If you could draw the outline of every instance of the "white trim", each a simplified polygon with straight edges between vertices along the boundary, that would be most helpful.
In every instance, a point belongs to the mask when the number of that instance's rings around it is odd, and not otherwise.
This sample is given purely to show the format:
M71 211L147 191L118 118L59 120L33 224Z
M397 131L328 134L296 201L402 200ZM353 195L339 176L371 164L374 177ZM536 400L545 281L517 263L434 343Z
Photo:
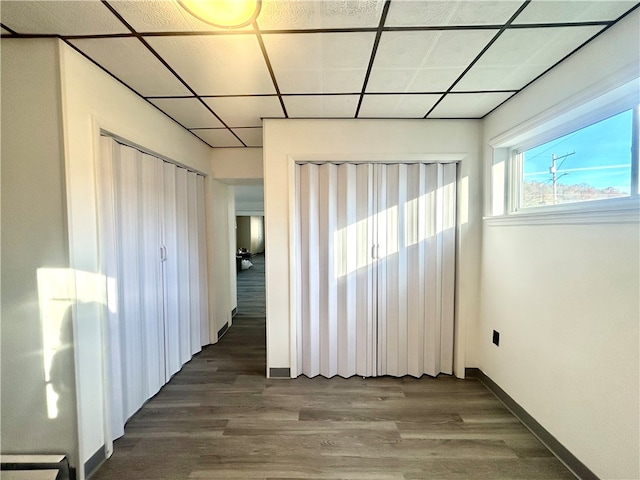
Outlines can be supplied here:
M296 161L290 154L287 158L289 200L288 210L289 220L289 315L290 322L289 325L289 356L290 378L298 378L297 350L298 346L297 337L297 290L298 286L297 277L297 258L295 251L298 241L297 237L296 194L296 174L295 169Z
M640 224L640 199L626 197L618 199L599 200L562 205L557 205L548 207L532 208L508 215L483 218L484 223L489 226L553 225L578 225L601 224Z
M383 154L377 153L363 154L359 153L355 154L334 153L332 154L291 154L287 156L293 164L300 163L311 163L316 162L321 163L325 163L329 162L334 163L340 162L347 163L445 163L454 163L461 162L468 154L459 153L435 154L395 154L387 153Z

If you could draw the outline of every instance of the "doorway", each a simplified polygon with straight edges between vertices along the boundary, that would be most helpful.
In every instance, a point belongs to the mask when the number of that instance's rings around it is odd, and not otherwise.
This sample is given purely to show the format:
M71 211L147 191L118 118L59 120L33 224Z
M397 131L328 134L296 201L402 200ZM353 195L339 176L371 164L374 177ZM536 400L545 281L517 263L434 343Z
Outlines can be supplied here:
M412 376L452 374L453 364L456 180L456 163L327 163L302 163L296 165L298 283L297 313L298 329L298 373L310 376Z
M264 191L262 185L236 185L234 189L235 203L235 237L233 245L235 246L236 282L236 293L237 299L234 320L244 318L266 318L265 271L264 211Z

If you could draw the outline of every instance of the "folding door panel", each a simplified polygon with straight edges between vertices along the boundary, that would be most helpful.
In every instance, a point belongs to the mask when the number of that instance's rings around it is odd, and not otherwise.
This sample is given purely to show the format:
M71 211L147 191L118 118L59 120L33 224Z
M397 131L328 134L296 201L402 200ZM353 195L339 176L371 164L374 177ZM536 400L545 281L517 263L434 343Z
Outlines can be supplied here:
M375 376L376 339L375 318L375 293L374 270L370 247L373 241L373 167L368 164L342 164L337 166L337 223L334 235L334 245L335 273L337 281L338 349L344 360L339 363L338 374L344 377L355 375L366 376Z
M178 263L178 233L176 187L177 183L177 167L173 164L163 162L162 168L163 184L162 194L163 214L162 234L163 254L163 288L165 323L165 350L166 382L170 379L172 375L179 371L183 363L180 351L180 315Z
M190 306L191 296L191 282L189 258L189 233L188 190L187 170L180 168L176 168L176 211L177 245L176 257L177 261L177 279L179 322L180 365L186 363L191 357L191 310Z
M120 248L118 269L120 273L118 294L120 311L119 320L120 325L123 391L123 408L124 418L127 419L136 412L145 400L146 384L143 374L145 355L141 348L143 328L142 324L143 314L142 298L139 294L142 280L138 251L140 243L140 217L141 201L139 152L131 147L115 145L120 154L114 158L114 166L116 182L116 212L118 220L118 243Z
M205 178L201 175L197 175L197 206L198 210L197 223L198 250L199 276L198 282L200 293L200 317L199 321L200 329L200 338L201 346L211 343L209 325L208 290L207 263L206 235L205 190Z
M197 173L187 171L187 209L188 213L187 220L188 246L185 262L189 268L189 281L190 287L189 296L190 318L190 333L191 355L200 351L202 346L200 335L201 331L200 327L201 315L200 288L199 284L200 280L200 269L201 267L199 255L198 224L198 206Z
M105 313L107 350L110 354L107 359L109 375L110 420L111 440L124 436L124 427L127 417L124 411L123 358L121 348L121 335L119 317L118 281L120 277L118 256L119 246L115 195L116 189L116 174L114 163L115 148L119 153L119 146L109 137L102 136L100 140L101 152L98 164L98 181L97 186L99 213L98 217L100 237L100 272L105 276L107 296L107 307Z
M324 164L320 165L308 164L297 165L297 219L299 246L297 253L298 275L298 374L332 376L372 375L374 350L372 343L373 328L372 291L372 269L369 253L371 234L370 218L373 208L371 202L371 166Z
M378 292L378 328L380 337L378 358L379 374L401 376L409 374L418 377L425 373L435 374L434 365L425 365L425 357L440 351L439 322L436 313L439 307L439 281L438 277L439 253L435 236L437 179L439 166L435 164L395 164L378 166L378 226L377 231L379 247L377 257L379 287Z
M438 211L441 216L437 231L442 246L440 275L441 281L441 297L442 301L440 314L441 322L440 342L441 340L439 372L453 374L453 357L455 310L455 279L456 263L457 187L457 164L443 164L442 169L442 181L438 191L438 198L442 206Z
M140 176L140 214L138 227L140 231L139 260L141 267L141 287L139 292L142 298L142 344L138 347L145 353L144 371L147 389L145 397L149 398L157 393L165 382L164 321L162 289L161 250L161 199L159 193L162 189L162 179L161 175L162 161L157 158L147 154L140 154L139 164Z

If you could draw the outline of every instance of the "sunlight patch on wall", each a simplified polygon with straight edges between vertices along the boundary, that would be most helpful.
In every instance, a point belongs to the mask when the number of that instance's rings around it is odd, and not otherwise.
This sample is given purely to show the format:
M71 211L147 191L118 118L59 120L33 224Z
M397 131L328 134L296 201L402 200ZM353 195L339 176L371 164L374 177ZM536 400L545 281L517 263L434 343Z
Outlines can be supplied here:
M72 391L73 355L73 329L71 311L74 304L81 302L106 304L106 281L103 275L66 268L38 268L37 277L43 345L43 362L48 419L55 419L59 416L58 401L61 396Z

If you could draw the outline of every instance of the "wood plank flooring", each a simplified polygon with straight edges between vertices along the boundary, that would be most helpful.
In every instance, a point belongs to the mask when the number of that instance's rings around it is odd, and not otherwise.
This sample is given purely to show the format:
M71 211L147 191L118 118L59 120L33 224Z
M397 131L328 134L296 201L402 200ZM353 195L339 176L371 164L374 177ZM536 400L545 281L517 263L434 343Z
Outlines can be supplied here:
M434 378L301 378L290 380L265 379L265 317L240 313L227 333L218 344L206 347L127 423L125 436L114 443L115 452L92 478L96 480L127 479L145 480L228 479L330 479L407 480L411 479L476 480L561 480L575 478L556 458L527 431L478 380L460 380L445 376Z
M237 286L238 314L243 316L262 317L266 316L265 301L265 263L264 254L259 254L252 257L250 261L254 264L252 267L246 270L241 270L237 272Z

